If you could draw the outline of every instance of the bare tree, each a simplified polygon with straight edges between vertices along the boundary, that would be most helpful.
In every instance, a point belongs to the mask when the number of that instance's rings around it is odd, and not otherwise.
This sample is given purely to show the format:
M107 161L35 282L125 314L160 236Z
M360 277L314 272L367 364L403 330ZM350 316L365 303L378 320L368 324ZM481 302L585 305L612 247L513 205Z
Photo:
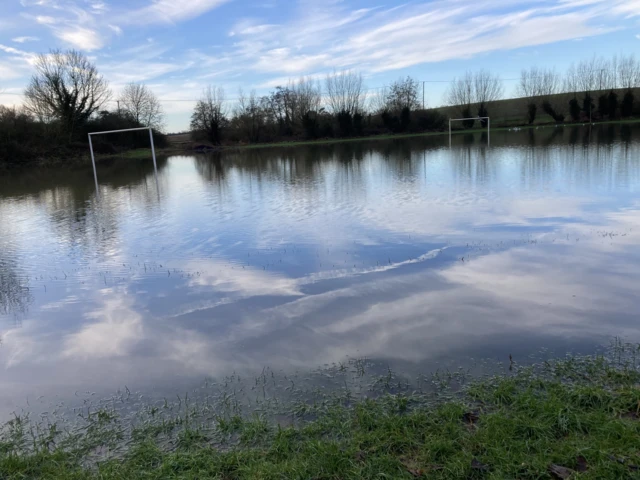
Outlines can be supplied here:
M517 95L526 99L527 105L527 119L529 124L533 124L535 120L537 112L537 99L539 96L539 88L538 79L540 76L540 70L536 67L532 67L528 70L524 69L521 71L520 80L517 90Z
M238 104L235 110L235 121L242 134L248 138L250 142L258 142L265 125L267 118L267 98L258 98L254 89L247 98L241 88L239 92Z
M327 75L325 82L325 86L327 97L327 103L330 111L336 115L342 112L346 112L353 116L357 113L361 113L364 109L365 95L362 74L350 70L346 70L341 72L337 72Z
M458 107L459 109L459 114L466 117L471 115L471 105L476 102L473 73L469 72L466 72L465 76L460 78L455 78L452 82L446 94L445 101L448 105Z
M131 83L125 86L119 98L120 106L123 111L131 116L137 122L142 125L152 127L158 130L162 130L164 123L164 114L160 102L155 94L146 85L142 84Z
M322 91L319 81L316 81L311 78L303 78L305 77L299 79L296 84L291 84L290 89L293 93L295 101L294 103L293 116L295 122L297 123L301 121L303 116L311 112L317 112L320 108L322 97Z
M98 72L95 66L81 52L70 50L63 52L59 50L53 50L48 54L42 54L37 56L34 64L36 71L25 91L25 105L32 112L42 118L54 118L59 120L68 135L72 137L76 128L84 123L108 101L111 94L107 82Z
M546 97L558 93L559 85L559 76L553 69L540 69L537 67L521 70L520 81L516 91L518 95L525 98Z
M617 87L629 90L640 86L640 64L633 54L628 56L622 56L617 63Z
M572 63L568 68L565 74L563 82L563 86L562 90L566 93L576 93L579 89L579 76L575 64Z
M543 97L543 99L548 99L549 96L556 95L560 90L560 75L553 69L549 69L545 70L540 70L540 75L538 79L538 83L539 85L538 89L539 95Z
M487 117L488 113L487 106L491 103L502 98L504 89L502 81L498 75L494 75L486 70L480 70L474 74L467 72L464 77L453 80L446 95L446 100L449 105L458 107L462 116L466 118L473 116L471 108L473 104L477 104L478 108L477 115L481 117ZM463 123L468 128L474 125L472 121ZM487 120L482 120L483 126Z
M220 87L209 86L204 90L203 95L196 105L191 118L191 128L192 134L201 135L215 145L219 145L221 141L221 133L227 122L227 114L224 90Z
M536 66L529 69L523 69L521 72L520 81L517 90L517 95L526 99L527 105L527 119L531 125L535 120L539 104L542 102L543 110L555 118L557 117L555 110L551 103L550 97L558 92L559 86L559 77L553 69L540 69Z
M501 99L504 91L503 83L499 76L491 74L489 71L482 69L474 75L474 89L476 102L480 104L479 109L486 109L486 105L497 100Z
M366 103L368 112L374 114L380 114L386 110L387 88L385 87L376 89L366 96Z
M578 90L587 93L599 89L599 77L600 63L597 57L594 55L590 60L583 60L578 63L576 69Z
M387 92L386 99L386 105L388 110L392 112L400 112L404 109L408 109L411 111L421 108L418 92L419 85L418 81L408 76L405 78L401 78L391 84Z

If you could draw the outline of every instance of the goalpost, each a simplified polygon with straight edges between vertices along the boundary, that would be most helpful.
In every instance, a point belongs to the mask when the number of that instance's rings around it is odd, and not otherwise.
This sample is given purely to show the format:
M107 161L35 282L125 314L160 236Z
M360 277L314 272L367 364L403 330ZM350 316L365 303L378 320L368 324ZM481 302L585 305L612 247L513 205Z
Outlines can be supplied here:
M449 143L451 148L452 142L452 122L456 121L477 120L487 120L487 135L488 145L490 145L490 117L469 117L471 118L467 118L449 119Z
M92 143L92 135L100 135L116 133L147 130L149 131L150 142L151 146L151 150L153 161L156 182L156 184L158 180L157 173L157 167L153 135L152 127L141 127L139 128L135 128L118 130L97 132L93 132L88 134L89 144L91 153L91 157L93 168L94 177L96 189L96 192L99 196L99 191L95 158Z

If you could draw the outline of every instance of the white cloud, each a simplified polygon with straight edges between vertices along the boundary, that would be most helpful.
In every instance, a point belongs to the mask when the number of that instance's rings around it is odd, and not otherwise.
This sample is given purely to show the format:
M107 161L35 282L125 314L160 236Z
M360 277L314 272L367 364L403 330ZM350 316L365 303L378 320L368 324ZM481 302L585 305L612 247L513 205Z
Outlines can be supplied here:
M54 0L20 0L20 4L25 7L38 6L56 7L58 3Z
M22 36L20 37L16 37L12 39L12 42L19 43L23 43L37 41L40 39L38 37L28 36Z
M98 321L84 325L78 332L68 335L64 343L63 357L88 358L102 358L115 357L127 355L137 342L141 340L143 333L142 315L133 309L133 298L124 293L106 289L103 293L103 305L86 317Z
M91 8L94 12L98 14L102 14L106 12L108 10L108 6L103 2L95 2L91 4Z
M190 19L198 16L227 2L229 0L154 0L147 6L132 12L127 12L121 19L122 23L138 24L159 23L172 23Z
M37 23L45 25L52 25L57 23L58 22L55 17L47 16L38 16L35 18Z
M74 28L61 29L54 32L57 37L76 48L89 51L100 49L104 44L103 40L99 34L95 31L90 29L79 27Z
M456 2L436 2L404 6L385 11L360 9L351 11L341 1L313 5L302 3L302 11L297 20L275 28L257 28L249 22L237 24L232 31L233 35L242 39L236 43L235 57L243 58L257 71L290 74L311 73L318 69L345 68L352 67L371 72L378 72L405 68L419 64L473 56L492 51L532 46L602 34L615 28L600 25L602 17L607 15L600 3L576 5L544 3L534 7L523 4L522 9L513 11L518 5L517 1L510 10L497 9L495 2L473 2L469 0L460 0ZM627 12L629 7L619 4L620 13Z
M119 26L109 24L108 27L110 29L117 35L122 35L123 31L122 30Z

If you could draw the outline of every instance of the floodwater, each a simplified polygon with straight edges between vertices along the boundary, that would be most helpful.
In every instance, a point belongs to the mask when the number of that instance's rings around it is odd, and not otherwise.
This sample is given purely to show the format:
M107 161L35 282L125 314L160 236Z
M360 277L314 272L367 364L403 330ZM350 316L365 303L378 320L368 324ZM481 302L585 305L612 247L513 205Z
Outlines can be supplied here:
M538 129L492 134L490 148L484 135L455 136L451 149L446 136L281 149L241 151L217 155L159 157L157 183L151 161L116 161L99 169L99 197L90 170L25 172L0 178L0 411L11 411L42 395L54 397L83 393L108 394L126 385L144 392L179 392L208 378L270 368L303 371L351 357L364 357L387 363L400 373L432 369L446 360L463 364L472 358L521 359L540 350L589 352L616 335L631 341L640 340L640 126L618 126Z

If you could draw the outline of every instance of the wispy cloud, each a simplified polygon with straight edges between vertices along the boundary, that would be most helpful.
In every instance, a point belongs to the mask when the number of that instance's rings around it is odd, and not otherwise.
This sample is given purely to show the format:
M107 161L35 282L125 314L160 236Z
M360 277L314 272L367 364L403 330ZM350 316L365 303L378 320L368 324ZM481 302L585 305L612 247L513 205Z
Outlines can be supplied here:
M0 43L26 44L39 38L53 47L71 47L92 52L98 66L116 87L129 81L154 82L173 99L179 95L196 98L207 83L214 82L234 93L241 85L246 91L256 87L261 93L273 86L301 76L321 77L335 69L356 69L375 82L386 83L401 70L423 68L430 64L452 60L473 59L491 53L590 38L624 28L634 28L628 35L635 36L636 16L640 15L640 0L547 0L536 2L529 0L421 0L399 4L399 0L388 0L381 6L361 8L362 3L349 0L293 0L279 5L277 10L266 8L263 0L236 2L228 0L92 0L21 0L14 16L23 23L4 39L0 33ZM206 18L212 29L203 36L205 22L181 25L199 17ZM3 18L0 32L12 23ZM148 37L156 38L155 42L145 42ZM224 22L218 14L224 10Z
M469 0L441 1L403 6L385 10L375 9L361 9L351 10L342 2L325 2L321 4L300 3L300 11L296 20L276 28L252 28L239 24L230 31L238 39L234 45L236 58L242 58L257 71L290 74L301 74L321 70L353 67L372 72L380 72L405 68L420 64L468 57L493 51L540 45L597 35L611 31L617 27L603 22L604 17L612 15L599 0L584 2L580 4L563 2L542 2L533 8L529 2L507 2L476 2ZM636 13L636 8L618 0L613 7L620 14Z
M12 39L13 42L18 43L23 43L37 41L40 39L38 37L28 36L22 36L20 37L16 37Z
M122 23L137 24L164 23L174 23L196 17L217 7L227 2L229 0L154 0L148 5L132 12L126 12L121 19Z

